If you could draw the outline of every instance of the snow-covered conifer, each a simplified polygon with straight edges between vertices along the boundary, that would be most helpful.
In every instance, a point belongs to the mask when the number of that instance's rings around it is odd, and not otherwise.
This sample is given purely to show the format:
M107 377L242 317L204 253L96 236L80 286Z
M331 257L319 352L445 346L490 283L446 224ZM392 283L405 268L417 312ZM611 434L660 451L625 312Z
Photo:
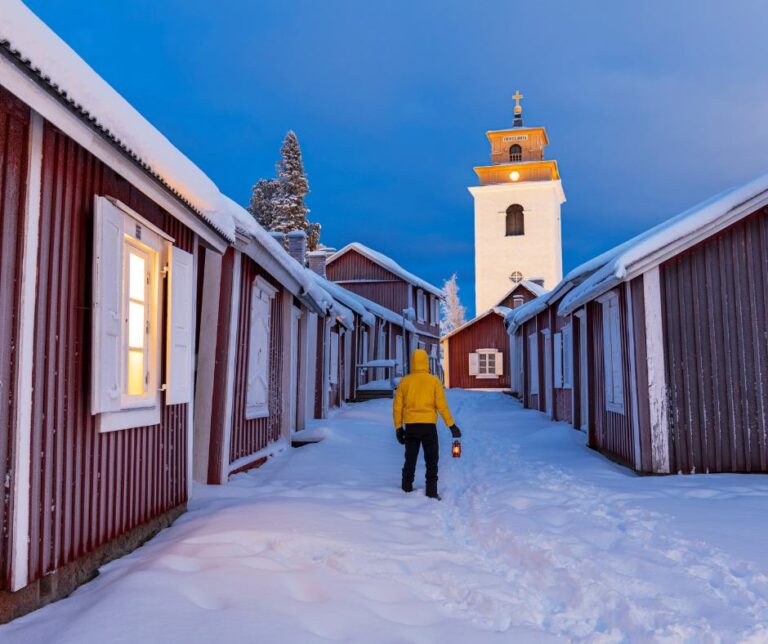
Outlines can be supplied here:
M466 308L461 304L458 293L459 289L457 281L457 275L454 273L449 280L445 281L443 289L445 294L444 298L441 302L441 318L440 327L443 334L448 333L458 327L465 323Z
M250 203L248 209L260 225L267 230L272 230L275 223L276 212L275 203L281 190L281 182L275 179L259 179L253 187Z

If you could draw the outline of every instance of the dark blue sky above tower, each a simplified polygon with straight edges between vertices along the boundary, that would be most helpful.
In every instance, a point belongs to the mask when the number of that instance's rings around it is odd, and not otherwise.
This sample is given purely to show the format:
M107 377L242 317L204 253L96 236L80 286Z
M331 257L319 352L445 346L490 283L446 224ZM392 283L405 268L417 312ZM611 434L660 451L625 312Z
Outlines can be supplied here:
M476 183L472 166L488 161L486 130L511 126L514 89L522 90L525 124L547 126L551 142L547 156L558 159L567 200L563 207L564 270L715 193L768 170L767 5L757 0L681 2L469 2L452 0L368 2L267 1L135 0L123 3L94 0L28 0L28 5L234 199L246 205L254 180L272 175L283 135L292 128L300 138L309 177L311 218L323 223L323 242L337 247L356 240L394 257L401 264L436 284L458 271L463 301L471 311L473 300L473 203L466 186Z

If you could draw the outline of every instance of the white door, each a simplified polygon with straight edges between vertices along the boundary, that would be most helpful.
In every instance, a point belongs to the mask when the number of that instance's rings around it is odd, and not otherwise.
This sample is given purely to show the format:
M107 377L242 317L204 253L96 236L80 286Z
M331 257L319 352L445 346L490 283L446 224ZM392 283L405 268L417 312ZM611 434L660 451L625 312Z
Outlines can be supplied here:
M552 356L551 335L549 330L544 330L543 333L544 337L545 365L545 405L546 413L551 416L552 412Z
M297 307L293 307L291 317L291 336L290 359L290 402L289 406L290 420L290 430L292 434L296 432L297 428L298 392L298 381L299 369L298 365L300 336L299 333L299 320L302 312Z
M586 315L579 315L579 382L580 404L580 429L588 432L589 410L588 381L587 342L587 334Z

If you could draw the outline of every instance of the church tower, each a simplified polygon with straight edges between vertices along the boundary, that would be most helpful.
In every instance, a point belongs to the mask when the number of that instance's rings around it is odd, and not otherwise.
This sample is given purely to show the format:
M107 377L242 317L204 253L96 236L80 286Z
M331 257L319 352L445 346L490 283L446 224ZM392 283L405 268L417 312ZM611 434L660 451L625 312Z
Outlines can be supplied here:
M546 289L552 289L562 278L561 217L560 208L565 199L556 161L544 159L544 148L549 143L545 127L524 127L520 101L523 97L518 90L513 97L515 101L513 126L509 129L487 131L491 147L491 164L474 167L480 185L469 188L475 203L475 257L476 315L496 305L522 279L540 282Z

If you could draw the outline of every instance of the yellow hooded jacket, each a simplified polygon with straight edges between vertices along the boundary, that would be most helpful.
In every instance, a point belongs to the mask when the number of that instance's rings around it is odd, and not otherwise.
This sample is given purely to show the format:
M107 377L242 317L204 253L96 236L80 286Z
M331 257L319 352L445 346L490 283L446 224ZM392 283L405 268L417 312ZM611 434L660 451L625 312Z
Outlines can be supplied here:
M437 377L430 374L428 356L425 350L418 349L413 352L411 360L411 373L402 378L396 391L393 406L393 413L394 425L396 429L408 424L423 423L436 424L438 410L448 427L455 425L448 406L443 385Z

